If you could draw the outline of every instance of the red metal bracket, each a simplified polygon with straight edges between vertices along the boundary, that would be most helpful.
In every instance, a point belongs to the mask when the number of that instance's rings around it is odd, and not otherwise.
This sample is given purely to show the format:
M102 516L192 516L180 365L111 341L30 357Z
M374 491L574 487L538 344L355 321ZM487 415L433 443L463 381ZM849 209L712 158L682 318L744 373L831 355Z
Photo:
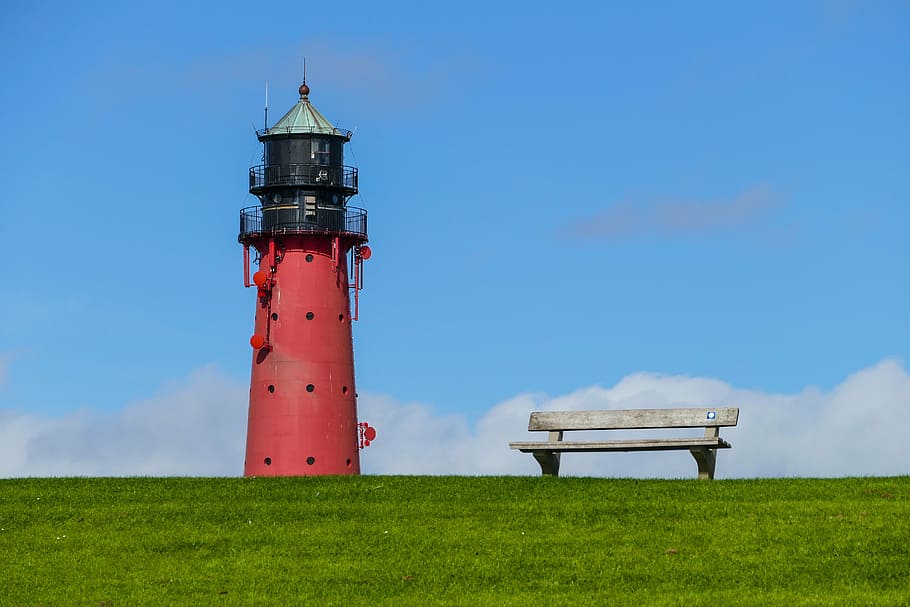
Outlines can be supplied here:
M243 249L243 257L244 279L244 286L248 288L252 286L250 279L250 263L249 244L244 244Z
M353 282L349 283L349 288L353 290L354 298L354 313L351 320L359 320L359 293L363 288L363 261L370 258L371 254L370 248L366 246L351 248L351 261L352 269L354 273Z

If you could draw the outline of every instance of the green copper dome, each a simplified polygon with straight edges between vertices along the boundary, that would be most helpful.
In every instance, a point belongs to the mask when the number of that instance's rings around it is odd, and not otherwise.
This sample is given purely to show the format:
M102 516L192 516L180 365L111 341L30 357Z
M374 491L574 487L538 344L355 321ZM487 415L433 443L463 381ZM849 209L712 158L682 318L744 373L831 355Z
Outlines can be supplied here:
M349 140L351 135L351 131L335 128L308 100L309 88L304 82L299 89L301 99L287 113L272 126L258 132L259 138L268 137L273 135L290 134L322 134L339 136Z

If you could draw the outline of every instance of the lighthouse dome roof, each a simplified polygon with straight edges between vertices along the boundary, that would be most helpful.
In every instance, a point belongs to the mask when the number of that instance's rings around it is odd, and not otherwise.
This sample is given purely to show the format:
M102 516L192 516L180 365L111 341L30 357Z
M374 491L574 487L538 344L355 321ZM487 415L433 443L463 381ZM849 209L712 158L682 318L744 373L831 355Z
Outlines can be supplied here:
M283 116L272 126L257 132L260 138L285 134L322 134L339 136L349 140L351 136L351 132L334 126L308 99L309 88L305 83L299 88L300 96L299 101Z

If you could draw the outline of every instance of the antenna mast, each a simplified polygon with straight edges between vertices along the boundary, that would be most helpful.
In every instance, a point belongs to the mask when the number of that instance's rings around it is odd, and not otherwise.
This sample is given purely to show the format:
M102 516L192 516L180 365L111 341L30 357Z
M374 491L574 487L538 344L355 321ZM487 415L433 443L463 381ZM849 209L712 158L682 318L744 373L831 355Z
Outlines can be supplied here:
M264 130L268 130L268 81L265 84L265 98L264 119Z

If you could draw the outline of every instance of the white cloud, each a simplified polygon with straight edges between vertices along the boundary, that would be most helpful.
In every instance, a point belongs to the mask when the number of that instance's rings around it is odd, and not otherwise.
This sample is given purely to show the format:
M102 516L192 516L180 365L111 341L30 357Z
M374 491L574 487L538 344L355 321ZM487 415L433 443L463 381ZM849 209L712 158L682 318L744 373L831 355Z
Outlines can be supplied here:
M237 475L242 474L246 416L246 387L209 367L203 367L182 380L171 385L160 395L128 405L119 412L108 415L83 410L57 417L49 417L0 410L0 477L21 476L64 476L75 475L98 476L147 475Z
M721 431L734 447L718 454L717 477L885 475L910 474L910 442L903 437L910 426L910 376L898 361L887 360L850 376L828 393L810 387L796 394L770 394L736 388L718 379L637 373L626 377L612 388L590 387L552 398L538 394L520 394L489 409L474 422L462 415L442 414L427 404L400 402L388 396L361 394L360 417L378 429L378 439L362 453L364 472L376 474L539 474L532 456L509 450L508 441L532 438L526 430L529 413L534 410L692 406L738 406L741 410L739 427ZM248 387L207 367L166 388L160 395L130 405L110 417L83 410L55 418L0 410L0 476L127 475L238 475L242 472ZM694 478L697 466L687 452L621 454L572 454L563 457L562 473L570 475Z
M643 235L678 236L723 232L749 227L753 228L763 220L768 219L783 202L782 196L766 185L762 184L748 188L727 200L683 200L675 199L640 201L624 200L591 216L574 221L562 229L562 235L571 238L589 240L616 240Z
M278 118L289 108L283 103L296 101L298 87L303 76L302 61L305 56L308 61L308 81L315 104L328 90L368 100L371 106L379 105L384 114L401 112L434 101L448 85L467 73L475 73L484 66L481 58L465 53L438 58L422 57L420 61L414 61L414 55L397 43L392 45L360 40L356 45L346 41L342 46L335 40L308 37L304 45L300 48L267 46L242 48L229 54L222 52L200 56L186 63L170 77L166 74L153 74L157 80L175 78L179 85L218 97L234 87L248 88L252 82L257 90L264 90L264 81L272 82L273 121ZM134 66L114 57L104 76L106 81L122 83L124 78L134 80L146 77Z

